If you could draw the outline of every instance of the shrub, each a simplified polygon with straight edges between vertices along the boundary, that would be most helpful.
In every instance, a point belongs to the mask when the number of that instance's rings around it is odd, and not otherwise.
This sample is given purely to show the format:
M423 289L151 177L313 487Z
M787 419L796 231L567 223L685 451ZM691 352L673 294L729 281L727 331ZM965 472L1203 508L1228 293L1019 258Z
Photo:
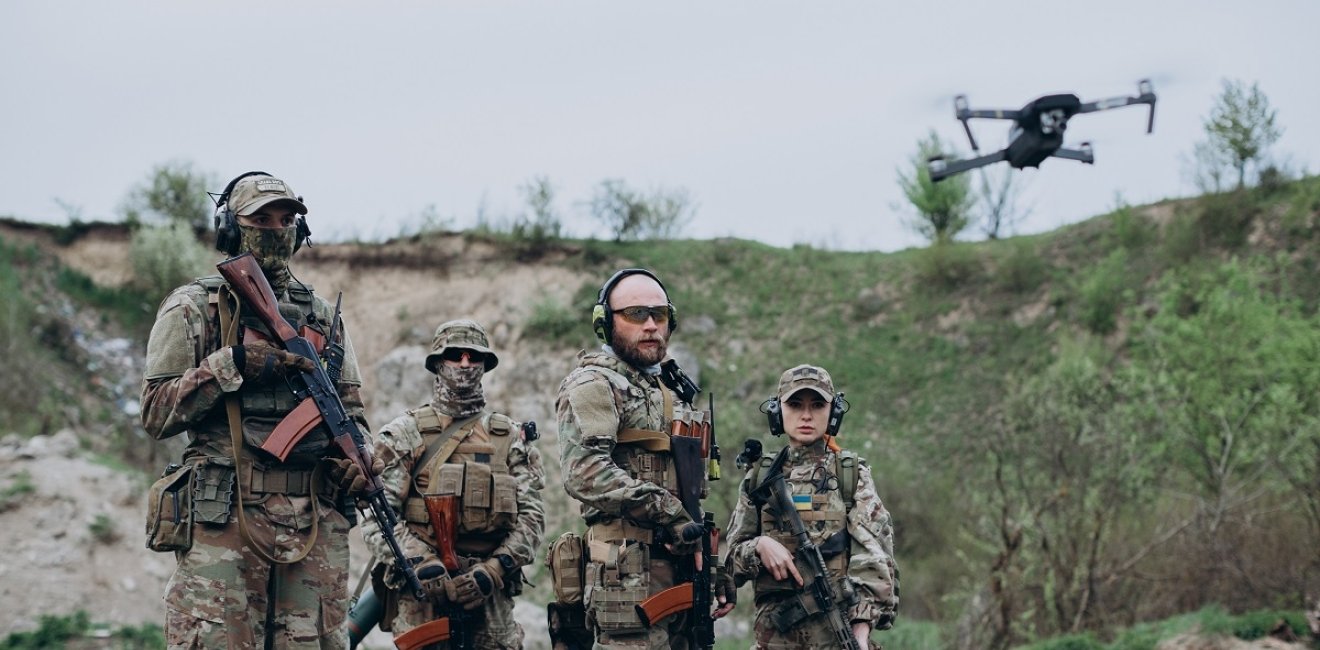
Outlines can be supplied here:
M1045 281L1049 268L1048 264L1041 256L1033 243L1027 240L1013 240L1008 243L1009 249L1001 257L997 271L997 282L1003 289L1018 293L1024 293L1036 289Z
M937 242L919 252L916 261L916 272L922 284L940 289L951 289L963 284L982 270L982 263L974 248L964 244L948 242Z
M1137 213L1131 206L1124 205L1112 213L1110 220L1111 229L1110 234L1114 246L1135 250L1146 246L1155 236L1156 228L1149 218L1142 214Z
M552 342L559 342L567 339L576 333L582 331L584 319L576 312L553 299L546 299L534 305L524 327L524 331L526 335Z
M190 227L186 223L176 221L163 226L144 226L134 232L130 244L130 254L133 262L134 276L133 284L153 301L159 301L171 290L194 278L214 272L213 262L214 257L197 239Z
M1089 633L1083 633L1053 638L1037 642L1023 648L1022 650L1105 650L1105 645L1096 639Z
M1127 282L1127 271L1128 255L1124 249L1117 249L1095 266L1092 271L1084 274L1078 292L1081 323L1093 333L1104 335L1113 332L1116 328L1121 305L1125 302L1124 292Z
M88 530L93 540L102 544L109 544L114 542L119 538L119 534L110 516L104 513L98 513L88 527Z

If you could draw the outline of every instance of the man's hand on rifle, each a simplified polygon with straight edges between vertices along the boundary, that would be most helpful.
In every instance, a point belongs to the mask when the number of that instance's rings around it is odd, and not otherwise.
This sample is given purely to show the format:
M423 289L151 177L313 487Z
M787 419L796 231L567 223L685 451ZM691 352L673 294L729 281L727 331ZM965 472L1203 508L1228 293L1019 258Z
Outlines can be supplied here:
M715 585L715 592L718 606L712 613L712 617L718 619L730 613L735 607L737 596L737 589L735 580L728 568L724 567L720 569L717 575Z
M448 600L448 591L447 586L450 580L446 570L441 561L437 558L431 557L418 564L415 568L416 573L421 584L428 597L432 599L437 605L444 605Z
M765 536L759 536L756 541L756 549L762 565L777 580L785 580L791 575L799 587L803 586L804 582L796 566L792 553L780 543L772 538Z
M330 480L339 486L350 498L359 499L365 498L369 494L368 487L370 483L369 478L363 475L360 466L348 459L329 459L332 464L330 471ZM379 456L371 459L371 472L373 476L379 476L384 469L384 462Z
M473 566L466 572L450 579L446 585L449 600L467 610L477 609L496 591L503 588L502 570L497 559L491 558Z
M316 369L316 362L307 358L281 349L264 340L257 340L252 342L232 347L232 353L234 364L239 370L244 380L256 384L264 384L297 371L312 372Z

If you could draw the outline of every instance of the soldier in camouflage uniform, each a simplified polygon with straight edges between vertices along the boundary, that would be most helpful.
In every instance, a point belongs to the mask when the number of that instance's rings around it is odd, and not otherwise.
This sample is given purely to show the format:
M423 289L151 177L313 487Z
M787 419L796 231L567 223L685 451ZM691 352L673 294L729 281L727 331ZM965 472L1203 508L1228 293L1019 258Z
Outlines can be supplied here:
M822 368L802 364L783 372L776 395L782 411L780 426L789 439L783 473L798 510L813 542L822 550L833 587L860 647L867 648L871 631L889 629L896 618L898 603L898 574L893 555L893 535L890 516L877 494L868 464L853 453L839 448L828 431L835 391L830 375ZM808 649L832 646L834 638L823 616L795 609L804 579L792 555L797 542L786 526L782 531L769 505L758 508L749 497L773 457L767 456L751 467L740 488L739 500L728 527L729 549L724 563L738 585L753 580L756 607L754 648L772 650Z
M659 379L660 365L667 357L667 343L675 324L675 311L657 277L643 269L626 269L615 274L600 290L592 324L604 345L600 351L579 353L578 366L560 384L556 404L561 463L567 494L579 501L588 529L586 537L589 557L583 598L595 633L595 648L686 648L686 639L677 633L686 615L678 615L645 629L633 605L675 584L675 574L679 557L699 550L700 543L681 543L684 530L701 524L693 521L678 498L673 459L667 443L672 424L690 416L690 405L684 406ZM721 598L720 616L733 607Z
M168 517L181 520L186 541L165 549L176 552L177 567L167 586L166 638L170 648L345 648L348 642L342 627L347 605L348 533L353 506L344 489L356 478L358 491L366 482L330 444L323 425L305 436L283 463L258 448L297 403L283 377L290 372L312 370L314 361L284 351L270 343L271 333L255 318L243 316L232 326L238 333L232 344L222 341L221 315L238 307L219 276L203 278L174 290L161 304L148 343L141 416L144 429L157 440L187 432L189 442L182 458L182 499L191 496L191 507ZM217 203L217 248L230 255L252 252L275 292L281 313L309 340L325 340L334 309L304 284L293 280L287 263L306 236L305 205L283 182L264 173L248 173L232 181ZM350 417L365 431L358 364L345 330L336 338L346 351L338 391ZM232 430L226 403L233 403L241 420L238 431ZM241 437L237 470L233 435Z
M523 427L505 415L487 411L481 379L499 363L482 327L471 319L446 322L437 329L425 366L436 375L433 401L394 419L376 434L374 456L385 461L381 476L389 503L404 514L395 533L406 555L413 561L430 601L418 601L403 588L402 575L394 569L394 558L373 519L363 524L364 537L380 565L374 573L377 592L387 594L382 628L400 634L424 623L440 618L446 605L484 612L472 633L475 647L485 649L521 649L524 633L513 617L513 597L522 591L522 567L532 562L544 536L543 475L539 451L529 443L535 440L534 426ZM445 571L425 502L427 496L456 495L462 503L454 546L465 568L452 576Z

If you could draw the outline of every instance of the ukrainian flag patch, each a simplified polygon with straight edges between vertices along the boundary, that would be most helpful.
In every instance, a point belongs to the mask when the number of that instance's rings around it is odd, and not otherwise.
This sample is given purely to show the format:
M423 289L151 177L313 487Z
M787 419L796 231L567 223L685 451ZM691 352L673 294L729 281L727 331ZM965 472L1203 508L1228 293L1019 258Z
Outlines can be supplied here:
M794 494L793 499L794 505L796 510L812 510L812 499L810 494Z

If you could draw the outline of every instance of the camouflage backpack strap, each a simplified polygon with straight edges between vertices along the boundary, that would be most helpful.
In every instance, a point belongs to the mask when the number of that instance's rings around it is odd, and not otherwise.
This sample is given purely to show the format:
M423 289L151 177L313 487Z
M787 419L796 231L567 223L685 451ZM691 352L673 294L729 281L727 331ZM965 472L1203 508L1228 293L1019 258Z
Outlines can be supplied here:
M855 495L859 479L859 468L858 464L859 458L855 451L848 450L841 450L835 457L835 473L839 480L840 490L848 512L852 510L855 502Z

